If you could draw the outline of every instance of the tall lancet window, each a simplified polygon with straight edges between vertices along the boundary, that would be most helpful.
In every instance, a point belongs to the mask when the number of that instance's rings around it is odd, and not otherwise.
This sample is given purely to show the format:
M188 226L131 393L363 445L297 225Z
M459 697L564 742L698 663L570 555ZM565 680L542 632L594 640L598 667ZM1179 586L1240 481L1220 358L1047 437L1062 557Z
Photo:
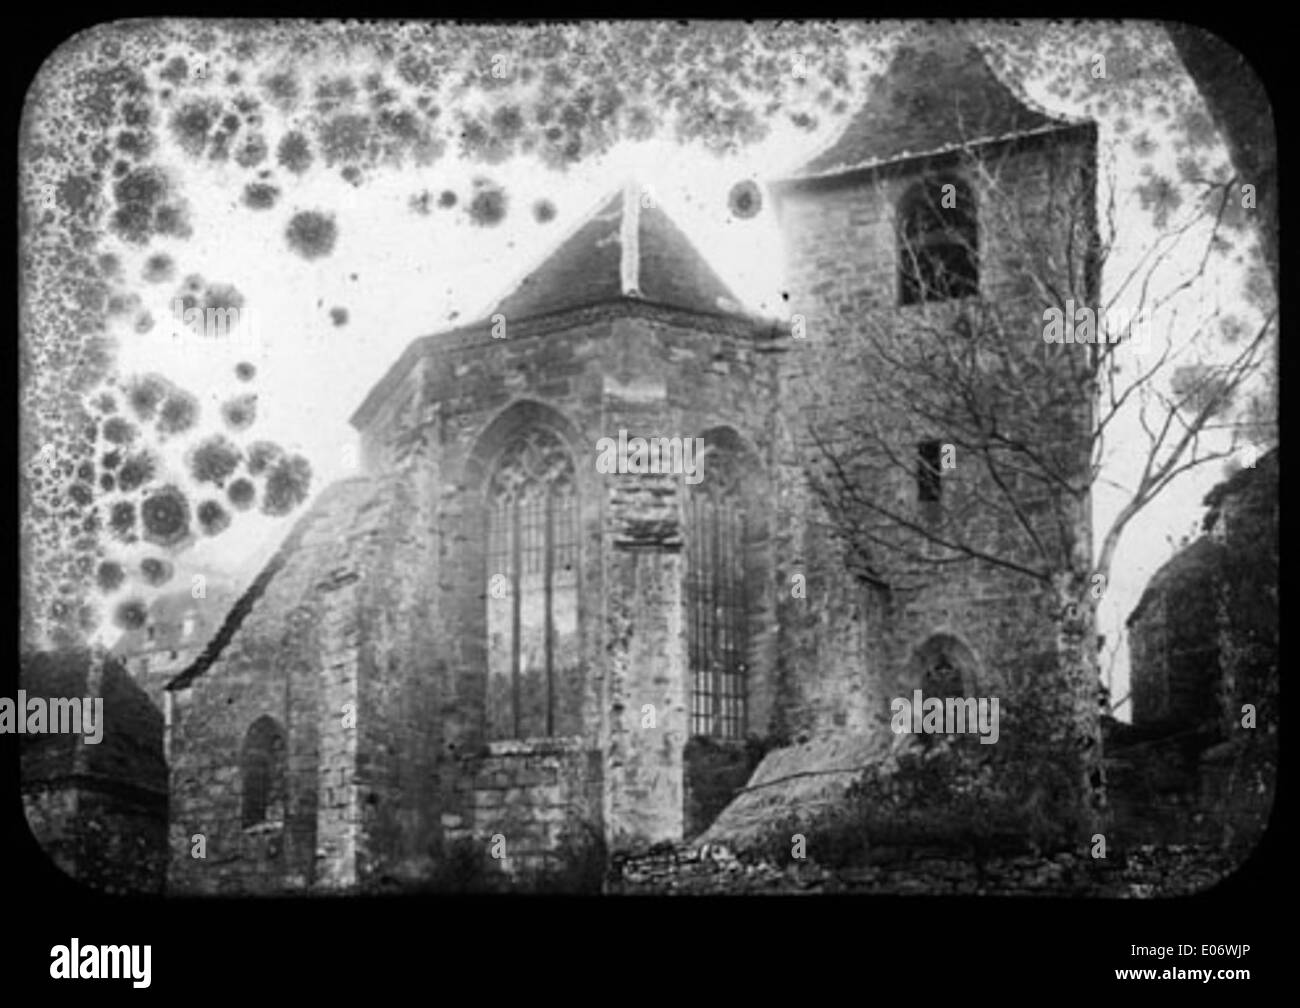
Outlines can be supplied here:
M581 730L577 610L578 602L578 528L574 462L557 434L539 426L512 439L499 458L487 485L487 630L488 636L487 739L492 740L575 734Z
M686 512L688 528L688 559L686 581L689 653L692 679L691 734L740 739L746 731L749 636L745 575L748 522L740 477L739 455L712 444L705 457L702 482L686 488Z
M286 788L285 734L278 722L269 716L262 716L252 724L245 737L240 759L242 802L242 822L244 827L283 820L285 810Z

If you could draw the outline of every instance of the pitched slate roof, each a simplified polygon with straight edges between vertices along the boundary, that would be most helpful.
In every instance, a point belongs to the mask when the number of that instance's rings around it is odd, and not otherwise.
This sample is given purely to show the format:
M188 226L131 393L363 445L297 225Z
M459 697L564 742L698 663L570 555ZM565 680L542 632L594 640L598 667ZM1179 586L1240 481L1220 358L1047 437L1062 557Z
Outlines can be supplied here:
M749 315L695 247L661 208L642 206L641 190L632 182L601 203L595 211L537 267L491 310L513 320L621 299L633 299L706 314Z
M887 70L872 82L867 100L850 119L840 136L789 177L793 180L829 176L917 156L933 154L977 144L1076 124L1075 120L1055 118L1029 106L994 75L976 46L953 35L942 34L898 48Z

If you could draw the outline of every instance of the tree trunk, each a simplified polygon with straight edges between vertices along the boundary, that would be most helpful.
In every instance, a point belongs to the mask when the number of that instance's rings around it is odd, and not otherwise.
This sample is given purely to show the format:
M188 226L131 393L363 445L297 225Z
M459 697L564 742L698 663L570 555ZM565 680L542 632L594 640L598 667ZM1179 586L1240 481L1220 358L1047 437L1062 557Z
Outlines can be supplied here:
M1089 589L1087 573L1081 570L1062 571L1053 577L1057 627L1056 648L1061 705L1061 727L1066 733L1079 790L1075 797L1082 822L1091 834L1100 830L1105 812L1105 795L1100 728L1100 684L1094 602Z

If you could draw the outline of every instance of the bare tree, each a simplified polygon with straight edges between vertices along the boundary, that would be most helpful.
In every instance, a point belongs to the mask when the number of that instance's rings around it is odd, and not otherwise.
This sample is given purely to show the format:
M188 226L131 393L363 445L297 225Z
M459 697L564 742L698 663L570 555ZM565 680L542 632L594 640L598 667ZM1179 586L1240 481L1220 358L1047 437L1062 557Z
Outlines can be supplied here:
M1211 188L1183 215L1170 214L1146 245L1112 258L1121 223L1112 179L1098 220L1091 142L1029 164L1014 145L970 151L948 172L934 172L895 205L899 307L870 306L828 340L809 339L795 369L808 394L805 434L815 457L813 483L832 524L869 580L895 588L924 586L960 567L1002 571L1044 603L1055 630L1055 674L1038 684L1070 726L1080 799L1092 822L1104 804L1098 727L1101 687L1095 613L1122 535L1134 518L1184 473L1237 451L1236 403L1269 360L1273 313L1252 329L1195 296L1208 276L1228 188ZM1112 521L1092 529L1094 488L1115 481L1107 461L1117 438L1138 472ZM1116 332L1120 307L1127 323Z

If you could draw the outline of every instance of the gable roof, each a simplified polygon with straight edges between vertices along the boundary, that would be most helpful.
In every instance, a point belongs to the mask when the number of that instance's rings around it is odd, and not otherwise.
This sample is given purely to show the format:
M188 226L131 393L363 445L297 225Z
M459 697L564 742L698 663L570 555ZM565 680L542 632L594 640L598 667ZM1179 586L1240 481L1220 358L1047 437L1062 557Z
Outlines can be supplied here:
M1086 121L1056 118L1028 105L995 76L977 46L953 34L941 33L922 42L905 44L896 51L886 71L871 82L869 96L832 143L789 177L793 180L832 176L917 156L935 154L992 141L1076 125Z
M477 320L415 339L369 392L350 420L360 430L377 414L404 376L432 346L489 329L493 314L502 313L511 326L529 319L600 305L648 306L688 312L708 319L708 325L767 325L772 321L748 309L738 300L697 249L661 208L642 206L642 187L631 181L598 203L557 246L501 299Z
M542 263L526 275L488 314L502 313L510 321L606 302L634 299L705 314L751 316L689 240L659 206L644 206L634 182L604 200Z

